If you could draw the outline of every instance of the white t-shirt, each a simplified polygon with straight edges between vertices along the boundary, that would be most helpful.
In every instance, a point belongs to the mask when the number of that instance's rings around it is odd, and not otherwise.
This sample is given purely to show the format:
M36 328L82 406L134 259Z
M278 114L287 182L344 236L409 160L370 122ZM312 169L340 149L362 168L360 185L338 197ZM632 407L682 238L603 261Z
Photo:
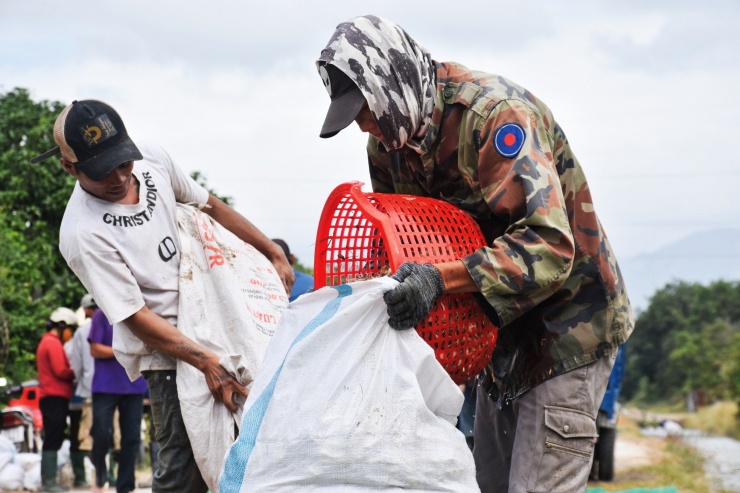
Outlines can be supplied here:
M209 193L183 172L160 146L137 145L144 159L135 162L133 172L140 184L138 205L125 205L105 201L85 192L77 183L67 205L60 229L60 251L71 268L114 326L113 348L115 354L133 382L144 370L174 369L176 364L174 359L147 346L121 322L145 306L171 323L177 324L180 246L176 215L176 202L206 204Z

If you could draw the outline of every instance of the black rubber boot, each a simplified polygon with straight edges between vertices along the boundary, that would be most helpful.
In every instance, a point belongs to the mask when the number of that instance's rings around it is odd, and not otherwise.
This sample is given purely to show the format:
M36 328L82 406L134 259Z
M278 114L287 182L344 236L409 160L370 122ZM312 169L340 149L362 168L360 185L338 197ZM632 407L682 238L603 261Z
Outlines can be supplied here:
M41 465L42 487L41 491L44 492L56 493L69 491L69 488L64 487L56 483L57 469L57 451L43 451Z
M75 452L71 452L70 457L74 475L74 488L89 488L90 486L86 479L85 460L87 453L83 451L79 451Z

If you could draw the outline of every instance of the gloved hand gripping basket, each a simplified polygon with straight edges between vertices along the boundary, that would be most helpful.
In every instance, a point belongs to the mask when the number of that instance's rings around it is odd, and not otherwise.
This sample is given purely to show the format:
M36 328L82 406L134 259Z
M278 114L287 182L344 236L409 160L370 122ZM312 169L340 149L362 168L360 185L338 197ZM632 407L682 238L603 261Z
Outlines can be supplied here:
M325 204L319 224L315 249L314 276L316 289L329 285L333 286L393 274L403 262L436 263L457 260L473 252L486 243L478 225L467 213L444 201L410 195L361 192L361 182L350 182L338 186L330 195ZM418 334L434 349L436 357L456 383L463 383L478 374L490 359L495 346L498 330L486 316L471 293L444 295L436 302L427 318L416 327Z

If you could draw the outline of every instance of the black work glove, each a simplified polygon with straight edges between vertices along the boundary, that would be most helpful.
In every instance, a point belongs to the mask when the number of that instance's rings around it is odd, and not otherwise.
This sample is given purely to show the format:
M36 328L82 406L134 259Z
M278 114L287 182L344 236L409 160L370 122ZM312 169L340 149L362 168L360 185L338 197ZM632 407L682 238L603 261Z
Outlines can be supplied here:
M419 264L408 262L402 264L392 278L402 283L384 294L390 326L397 330L401 330L413 328L421 322L429 313L435 301L444 294L444 287L440 272L430 264Z

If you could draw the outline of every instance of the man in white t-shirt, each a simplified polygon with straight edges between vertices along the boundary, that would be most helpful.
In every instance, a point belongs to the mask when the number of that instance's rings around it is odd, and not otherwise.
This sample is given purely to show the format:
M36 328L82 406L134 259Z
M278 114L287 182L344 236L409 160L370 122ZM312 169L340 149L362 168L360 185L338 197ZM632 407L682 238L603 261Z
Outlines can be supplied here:
M35 163L60 153L62 167L78 181L68 203L60 230L60 250L69 265L114 326L113 350L132 381L143 374L149 386L155 430L160 447L159 466L153 481L153 492L205 493L207 489L197 468L182 420L175 380L176 360L181 360L201 370L215 399L235 411L234 397L238 394L246 398L248 391L221 366L217 355L181 334L177 329L178 285L180 254L175 203L194 203L207 205L203 210L241 239L251 244L271 261L289 293L295 276L281 249L245 218L208 192L184 173L161 147L150 145L134 145L118 113L107 104L94 100L74 101L60 113L53 128L57 147L33 159Z

